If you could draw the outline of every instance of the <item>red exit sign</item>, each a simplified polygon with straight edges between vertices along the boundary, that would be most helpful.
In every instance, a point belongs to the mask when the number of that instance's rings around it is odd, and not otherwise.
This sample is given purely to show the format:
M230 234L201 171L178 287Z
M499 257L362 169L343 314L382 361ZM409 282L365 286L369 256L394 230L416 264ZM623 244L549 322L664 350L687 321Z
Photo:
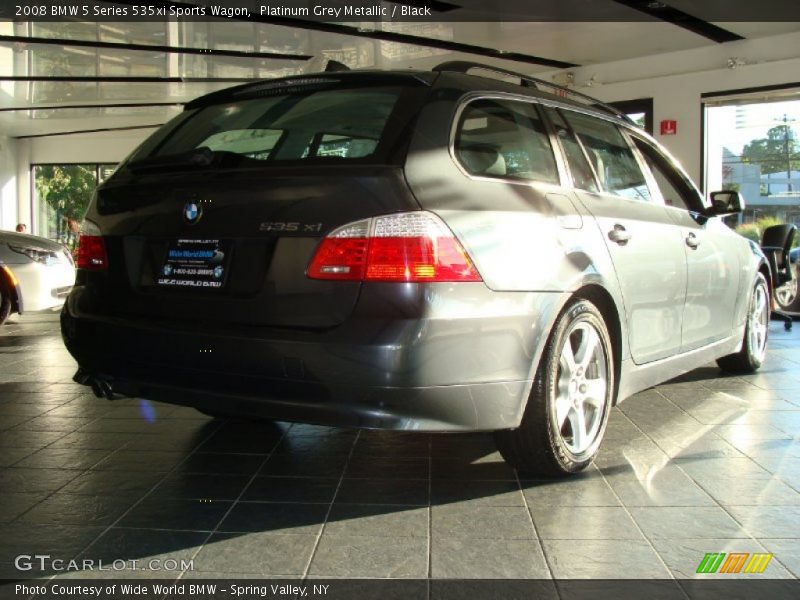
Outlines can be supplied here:
M662 120L660 123L660 135L676 135L677 131L677 124L676 120Z

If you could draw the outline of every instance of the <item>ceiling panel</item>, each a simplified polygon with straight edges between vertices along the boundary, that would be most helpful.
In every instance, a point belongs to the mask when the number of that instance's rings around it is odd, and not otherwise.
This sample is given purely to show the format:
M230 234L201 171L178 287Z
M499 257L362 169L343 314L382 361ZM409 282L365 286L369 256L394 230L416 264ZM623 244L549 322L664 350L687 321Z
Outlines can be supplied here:
M446 50L413 43L404 43L262 23L225 21L221 22L182 22L171 27L159 22L103 23L0 23L0 35L160 46L179 50L81 47L35 43L0 43L0 136L144 124L164 121L175 108L154 106L137 113L136 107L118 107L110 110L64 108L60 114L54 107L110 104L181 103L233 84L215 80L271 78L320 70L330 58L356 68L428 69L447 60L473 60L535 75L552 67ZM525 9L523 2L503 2L502 9L509 12L506 22L360 23L361 30L372 28L425 40L451 41L504 52L510 52L587 65L717 45L707 38L661 21L532 23L516 20L512 11ZM760 37L800 30L800 23L716 23L721 27L746 37ZM268 52L314 57L309 61L186 54L179 48L205 48L233 52ZM9 81L8 77L134 77L167 78L166 82L84 81ZM569 0L573 3L582 1L594 11L602 4L631 19L630 9L612 0ZM498 10L497 0L459 0L460 5L476 10ZM33 107L48 107L35 111L5 109ZM587 9L586 14L601 18L609 12L595 14Z

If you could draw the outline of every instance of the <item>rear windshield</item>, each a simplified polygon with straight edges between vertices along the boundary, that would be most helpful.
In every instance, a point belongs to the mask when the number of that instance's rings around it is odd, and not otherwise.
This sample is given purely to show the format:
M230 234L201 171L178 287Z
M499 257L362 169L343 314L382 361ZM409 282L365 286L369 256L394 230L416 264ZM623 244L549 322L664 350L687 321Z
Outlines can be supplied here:
M397 86L374 86L374 87L311 89L295 88L290 92L249 99L244 99L200 108L190 117L174 128L168 136L150 152L148 158L165 157L200 151L235 154L244 159L237 166L258 166L274 161L335 161L384 162L395 147L414 113L409 107L411 96L418 99L420 89ZM138 152L134 159L144 158Z

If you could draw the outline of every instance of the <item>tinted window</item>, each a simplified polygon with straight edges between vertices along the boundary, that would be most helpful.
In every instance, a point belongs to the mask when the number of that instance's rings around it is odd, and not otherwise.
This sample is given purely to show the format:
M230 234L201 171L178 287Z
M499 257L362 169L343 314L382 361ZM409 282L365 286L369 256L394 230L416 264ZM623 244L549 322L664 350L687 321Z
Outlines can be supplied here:
M686 210L698 210L699 207L692 206L693 193L680 174L671 167L666 159L654 148L641 140L634 138L637 146L642 153L652 173L666 205Z
M193 117L174 131L156 151L155 156L179 154L206 147L214 151L232 153L258 161L326 159L360 159L374 157L382 141L388 146L394 141L388 138L398 135L397 127L389 127L403 91L401 87L367 87L354 89L312 89L294 88L298 91L224 103L199 109Z
M643 174L627 141L615 125L607 121L571 111L565 111L566 116L582 143L598 177L601 187L605 192L631 199L649 201L651 197Z
M573 132L560 114L555 109L545 108L553 123L562 148L566 157L567 163L571 173L574 187L585 190L595 192L599 191L592 169L588 162L584 153Z
M481 176L528 180L557 184L559 180L553 151L542 121L532 104L523 102L488 99L483 99L469 103L462 112L455 140L455 154L462 166L471 174Z

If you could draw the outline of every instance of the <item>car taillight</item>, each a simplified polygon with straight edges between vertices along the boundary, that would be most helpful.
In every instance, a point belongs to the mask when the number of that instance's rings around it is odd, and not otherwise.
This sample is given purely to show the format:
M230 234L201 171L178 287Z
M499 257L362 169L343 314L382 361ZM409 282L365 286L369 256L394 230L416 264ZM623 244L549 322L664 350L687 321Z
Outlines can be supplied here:
M107 259L104 242L102 236L92 236L81 234L79 240L77 263L77 268L91 270L102 270L107 268Z
M107 270L108 262L104 241L98 226L90 221L86 220L83 224L79 240L76 265L78 269L95 270Z
M465 282L482 280L462 246L445 224L433 214L420 211L377 217L348 224L335 230L322 240L307 270L308 276L313 279L353 280L400 282Z

